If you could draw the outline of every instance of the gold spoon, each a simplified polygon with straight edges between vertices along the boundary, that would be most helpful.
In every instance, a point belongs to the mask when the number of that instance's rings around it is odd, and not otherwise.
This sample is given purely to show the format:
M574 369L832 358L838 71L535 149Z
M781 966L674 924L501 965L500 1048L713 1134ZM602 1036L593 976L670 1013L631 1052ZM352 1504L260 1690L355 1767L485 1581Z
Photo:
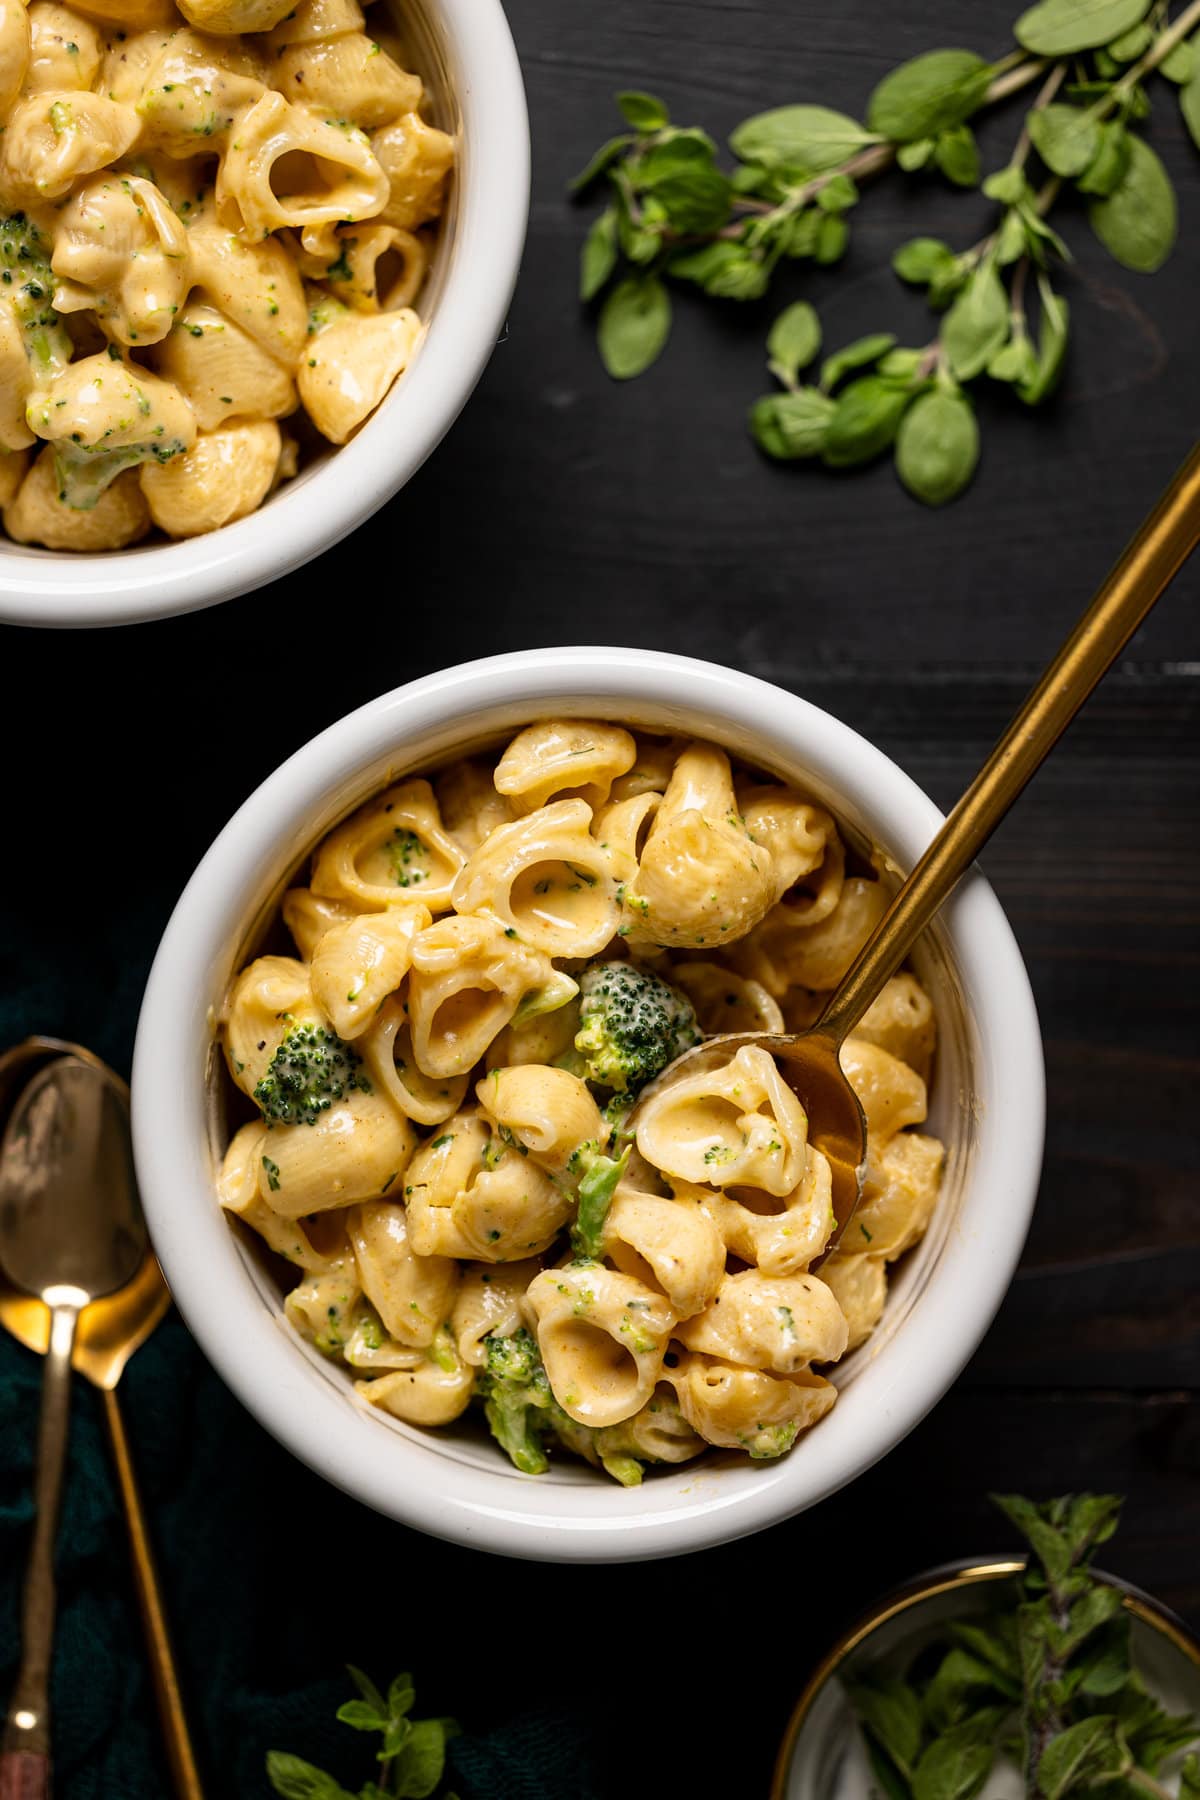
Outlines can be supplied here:
M918 937L960 880L1058 739L1200 539L1200 449L1197 445L1098 591L1094 600L906 881L814 1025L802 1034L741 1033L718 1036L679 1057L645 1090L628 1123L634 1132L644 1100L686 1075L725 1061L744 1045L759 1045L772 1054L809 1117L809 1135L832 1164L835 1227L825 1254L836 1248L859 1202L866 1158L866 1124L860 1102L840 1066L839 1048L911 950Z
M134 1573L159 1714L175 1786L181 1800L203 1800L185 1714L148 1531L116 1389L128 1360L161 1320L170 1305L170 1296L152 1249L147 1245L135 1273L125 1285L87 1306L79 1316L71 1364L101 1390L130 1539ZM127 1120L129 1099L127 1087L115 1073L83 1047L47 1037L33 1037L0 1056L0 1122L5 1118L16 1094L40 1067L66 1052L100 1070L114 1089ZM42 1301L16 1291L0 1280L0 1323L31 1350L45 1355L50 1341L50 1313Z

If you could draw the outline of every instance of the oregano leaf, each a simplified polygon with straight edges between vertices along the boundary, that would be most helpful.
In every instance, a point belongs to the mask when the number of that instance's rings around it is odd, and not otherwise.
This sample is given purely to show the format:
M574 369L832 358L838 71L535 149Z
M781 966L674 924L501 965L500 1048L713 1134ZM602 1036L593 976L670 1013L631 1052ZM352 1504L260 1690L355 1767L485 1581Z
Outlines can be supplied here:
M1181 89L1179 97L1181 112L1185 124L1196 146L1200 149L1200 67Z
M784 372L785 379L794 380L799 371L813 361L821 346L821 326L815 310L807 301L797 301L782 312L772 326L767 339L767 351L772 364Z
M616 103L627 123L639 133L654 133L669 124L669 113L664 103L655 96L636 90L627 90L616 94Z
M962 49L936 50L904 63L884 77L872 93L866 114L869 128L887 139L901 143L936 137L938 133L965 120L981 103L990 80L990 66L974 52Z
M812 387L793 392L764 396L751 408L749 419L751 433L759 447L777 460L796 460L818 455L823 447L826 430L836 410L836 401Z
M956 259L953 251L942 241L929 237L918 237L909 241L897 249L892 258L893 269L902 280L912 283L926 283L955 263Z
M923 1725L920 1701L910 1685L898 1677L881 1671L872 1671L845 1684L848 1698L871 1735L883 1748L902 1774L911 1778L919 1757L923 1734Z
M988 260L975 271L947 314L942 330L942 341L953 374L960 380L968 380L979 374L1009 333L1009 303L1007 293L993 264Z
M744 120L729 137L730 148L743 161L770 165L790 164L814 174L838 166L860 149L879 141L878 136L853 118L820 105L793 105L773 109Z
M1099 125L1082 109L1064 104L1053 104L1027 113L1026 126L1033 143L1044 163L1055 174L1069 178L1080 175L1094 159L1100 143Z
M980 159L977 141L969 125L961 122L940 132L935 141L934 161L939 170L956 186L973 187L978 184L980 173Z
M915 1771L913 1786L914 1800L975 1800L985 1784L995 1761L994 1744L980 1741L970 1728L956 1727L946 1732L925 1750Z
M1129 136L1129 161L1124 176L1111 193L1090 203L1088 217L1096 236L1122 266L1141 273L1152 273L1162 266L1174 245L1177 229L1177 205L1173 185L1159 157L1142 138Z
M1121 1737L1117 1720L1109 1715L1093 1715L1070 1726L1052 1738L1038 1761L1037 1770L1038 1793L1045 1800L1059 1800L1074 1789L1101 1779L1119 1775L1131 1766L1132 1758Z
M821 453L827 466L842 468L855 466L873 459L891 445L912 398L912 388L877 375L866 375L850 383L838 396L835 411L826 430Z
M615 267L618 255L617 218L615 208L609 206L597 217L585 238L580 257L580 297L586 301L592 299L607 282Z
M896 467L899 478L908 491L929 506L938 507L957 497L970 483L979 459L979 433L971 403L962 392L936 387L918 396L902 417L896 441ZM940 1729L958 1722L970 1696L999 1689L995 1673L961 1649L954 1649L944 1659L925 1699L931 1721Z
M1191 80L1197 69L1196 46L1196 38L1180 40L1158 66L1159 73L1176 84L1184 84Z
M598 321L598 346L605 369L614 379L623 380L635 377L651 365L661 352L669 335L671 320L670 300L662 281L652 274L625 278L609 292L602 306Z
M272 1751L266 1757L266 1774L275 1792L286 1800L356 1800L333 1777L301 1759L287 1753Z
M587 164L569 183L569 191L578 194L588 187L598 176L606 171L635 140L630 134L623 134L611 138L599 148Z
M874 363L896 343L894 333L873 333L852 341L826 359L820 370L820 387L826 391L832 389L847 373Z
M1018 18L1013 32L1019 44L1036 55L1057 58L1108 44L1138 23L1149 9L1151 0L1042 0Z
M1111 194L1124 178L1130 161L1130 134L1121 122L1115 120L1098 125L1098 145L1092 161L1077 179L1078 190L1085 194L1102 197Z
M1200 1756L1192 1755L1187 1758L1181 1770L1181 1783L1179 1793L1179 1800L1200 1800Z

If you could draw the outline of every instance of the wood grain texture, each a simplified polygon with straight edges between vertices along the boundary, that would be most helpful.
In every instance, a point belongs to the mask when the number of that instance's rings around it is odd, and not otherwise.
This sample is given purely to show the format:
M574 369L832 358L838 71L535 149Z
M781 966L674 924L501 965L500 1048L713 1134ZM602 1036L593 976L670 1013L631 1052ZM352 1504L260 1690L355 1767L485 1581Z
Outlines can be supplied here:
M603 8L510 0L532 108L535 177L529 243L508 330L468 411L424 471L353 539L285 583L204 615L96 636L5 632L2 646L7 717L22 763L7 792L1 984L20 1027L77 1037L127 1069L138 998L156 941L180 887L219 827L256 783L320 727L388 686L469 655L556 642L603 641L679 649L780 681L875 740L944 806L955 798L1193 439L1200 410L1200 163L1161 88L1150 131L1180 190L1181 244L1153 279L1116 269L1068 206L1074 341L1062 394L1036 417L994 396L981 403L984 459L969 495L940 514L916 507L885 465L848 477L765 464L744 435L745 408L766 386L762 340L777 307L803 292L819 306L830 346L881 327L922 342L924 308L888 271L895 243L919 231L967 244L980 234L988 204L924 178L880 180L856 215L847 262L832 272L791 269L772 301L725 309L681 296L668 352L645 378L618 388L604 377L575 291L577 246L590 212L565 202L564 182L613 127L610 91L631 84L662 92L678 118L724 134L745 114L794 97L859 112L873 83L898 60L945 41L1001 53L1015 8L1008 0L919 0L785 5L755 0L612 0ZM1012 1545L986 1493L1109 1487L1129 1495L1113 1566L1200 1620L1200 1183L1197 1178L1200 837L1200 564L1179 578L990 847L985 862L1027 958L1047 1045L1048 1151L1036 1218L1017 1280L978 1354L949 1396L895 1452L841 1495L773 1532L684 1562L570 1575L571 1611L588 1622L544 1675L547 1704L635 1690L636 1621L648 1605L685 1642L704 1632L707 1692L736 1730L665 1729L660 1706L629 1706L611 1754L610 1790L699 1796L762 1793L783 1721L806 1671L837 1626L889 1585L928 1563ZM275 1451L271 1469L306 1496L294 1543L247 1504L245 1566L274 1572L261 1639L285 1645L297 1684L360 1652L350 1614L338 1647L311 1645L296 1582L317 1518L353 1532L366 1566L387 1569L395 1529L352 1508ZM416 1579L443 1595L484 1582L495 1617L512 1621L544 1575L430 1542L385 1590L402 1609ZM187 1636L189 1546L173 1540L168 1516L159 1537L187 1678L202 1683L205 1652ZM504 1716L495 1694L469 1676L444 1702L477 1730ZM414 1672L463 1666L454 1626L438 1616ZM986 166L1003 162L1019 125L1019 104L981 129ZM230 1440L254 1429L229 1406ZM330 654L330 616L345 633Z

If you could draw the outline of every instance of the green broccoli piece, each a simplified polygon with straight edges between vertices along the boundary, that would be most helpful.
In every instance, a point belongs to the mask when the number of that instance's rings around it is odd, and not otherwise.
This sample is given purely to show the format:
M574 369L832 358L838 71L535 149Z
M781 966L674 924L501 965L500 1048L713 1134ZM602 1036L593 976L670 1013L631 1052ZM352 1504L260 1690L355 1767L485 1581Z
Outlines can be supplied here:
M350 1089L370 1093L370 1082L359 1071L362 1059L333 1032L316 1024L294 1025L283 1038L267 1070L254 1089L254 1097L267 1121L286 1124L305 1123L311 1125Z
M599 1145L589 1139L574 1151L567 1165L568 1174L579 1176L577 1192L578 1210L571 1232L572 1245L577 1255L594 1260L600 1257L600 1244L607 1215L615 1189L625 1172L632 1146L627 1145L619 1158L614 1159L603 1153Z
M71 360L73 344L52 303L57 283L50 265L49 248L34 224L20 211L0 220L0 284L10 295L22 332L27 356L42 383L52 377Z
M691 1004L686 997L652 973L631 962L592 963L579 977L581 993L580 1028L574 1040L577 1052L585 1059L585 1079L620 1094L634 1095L685 1050L700 1042L702 1036Z
M535 1338L523 1327L508 1336L489 1334L485 1341L487 1360L476 1381L476 1393L482 1399L489 1430L518 1470L528 1474L543 1474L549 1465L542 1441L557 1409Z

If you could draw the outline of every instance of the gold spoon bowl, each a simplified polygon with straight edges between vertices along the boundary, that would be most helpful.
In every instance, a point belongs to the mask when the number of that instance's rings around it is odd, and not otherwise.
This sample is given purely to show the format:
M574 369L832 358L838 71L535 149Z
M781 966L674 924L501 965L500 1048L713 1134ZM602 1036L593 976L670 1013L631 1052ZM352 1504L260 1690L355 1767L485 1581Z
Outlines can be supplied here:
M175 1788L181 1800L203 1800L147 1525L116 1388L129 1359L162 1320L172 1300L153 1250L148 1244L135 1271L124 1285L85 1306L79 1315L72 1349L71 1366L101 1391L128 1528L136 1586L149 1655L156 1700ZM128 1114L128 1085L91 1052L76 1043L35 1035L0 1055L0 1129L25 1086L48 1064L67 1054L105 1073ZM0 1271L0 1324L29 1350L45 1356L50 1344L51 1312L43 1301L11 1286Z

